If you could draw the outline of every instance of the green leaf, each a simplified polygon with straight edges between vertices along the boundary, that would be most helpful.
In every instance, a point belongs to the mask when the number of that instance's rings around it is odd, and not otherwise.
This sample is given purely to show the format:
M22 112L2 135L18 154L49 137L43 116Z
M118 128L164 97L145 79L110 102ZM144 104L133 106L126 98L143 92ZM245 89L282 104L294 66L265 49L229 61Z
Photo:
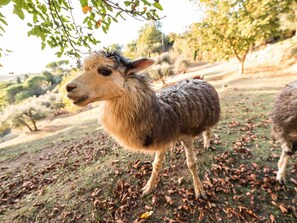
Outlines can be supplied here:
M16 5L14 5L14 8L13 13L17 15L18 15L19 18L23 20L24 20L24 17L25 19L24 13L21 8L20 8Z
M46 43L42 42L42 47L41 45L42 50L46 47Z
M161 7L160 3L155 2L154 4L153 2L153 6L158 9L161 10L163 10L162 5Z
M3 24L8 25L8 24L4 19L0 18L0 20Z
M2 6L6 5L11 1L9 0L1 0L0 2L0 6Z
M88 0L80 0L80 1L82 8L88 5Z
M149 2L145 0L140 0L146 5L151 6L151 2L150 4Z
M128 1L126 1L124 2L125 6L130 6L132 2Z

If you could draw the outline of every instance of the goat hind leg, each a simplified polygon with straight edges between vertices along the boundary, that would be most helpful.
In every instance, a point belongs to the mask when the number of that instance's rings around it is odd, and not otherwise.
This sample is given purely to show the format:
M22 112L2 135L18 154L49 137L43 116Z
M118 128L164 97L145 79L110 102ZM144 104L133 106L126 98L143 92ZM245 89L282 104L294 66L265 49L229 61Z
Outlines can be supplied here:
M210 129L203 131L202 135L203 133L204 148L205 149L209 149L210 145L210 137L211 133Z
M282 146L282 152L280 158L278 162L278 167L277 178L276 176L277 181L282 182L285 180L285 172L289 157L290 157L289 152L290 154L291 150L286 143L283 143Z
M204 198L206 198L205 192L204 192L202 183L201 182L198 176L197 170L196 157L195 153L193 150L193 144L192 140L188 140L190 141L184 141L186 156L187 165L192 175L194 186L195 194L197 199L200 195L201 196Z
M152 173L150 177L150 178L146 184L142 189L143 193L142 192L142 196L144 196L150 193L154 187L156 183L159 171L161 169L163 160L164 160L165 152L166 151L158 151L155 153L155 157L153 163L153 168Z

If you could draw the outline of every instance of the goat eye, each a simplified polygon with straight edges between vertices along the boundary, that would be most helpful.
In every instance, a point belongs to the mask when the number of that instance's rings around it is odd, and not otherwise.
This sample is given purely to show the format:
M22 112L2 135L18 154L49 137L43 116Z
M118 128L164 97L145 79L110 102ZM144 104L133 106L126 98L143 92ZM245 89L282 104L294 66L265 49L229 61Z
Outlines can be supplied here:
M109 69L103 68L98 68L97 72L103 75L104 76L108 76L113 72Z

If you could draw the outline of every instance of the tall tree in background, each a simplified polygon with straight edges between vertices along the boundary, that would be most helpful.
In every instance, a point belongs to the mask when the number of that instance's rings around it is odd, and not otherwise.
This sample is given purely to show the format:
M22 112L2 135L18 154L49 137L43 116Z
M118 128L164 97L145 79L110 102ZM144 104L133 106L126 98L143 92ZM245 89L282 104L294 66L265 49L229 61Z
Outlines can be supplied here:
M134 40L132 41L126 45L125 50L123 53L127 58L135 59L137 56L137 40Z
M205 9L205 16L202 22L192 25L188 38L191 45L195 45L196 48L202 50L207 58L213 60L226 59L235 56L241 64L240 72L244 74L244 62L249 51L258 41L263 41L269 37L276 35L279 29L279 20L278 15L290 4L290 0L286 1L276 0L251 0L247 1L243 0L203 0L201 1Z
M95 37L93 31L100 28L106 33L109 27L112 22L118 22L118 19L126 16L130 16L135 18L149 20L156 20L160 18L157 14L157 10L162 10L162 6L160 5L158 0L129 0L125 1L103 0L79 0L80 3L77 4L78 1L60 0L0 0L0 37L2 36L8 23L4 13L10 10L22 20L25 20L29 28L28 36L35 36L41 40L43 50L47 45L57 49L57 56L64 54L72 55L76 57L80 56L82 47L90 49L93 45L101 41ZM7 50L0 45L0 57ZM74 16L74 11L76 13L80 11L85 14ZM81 21L78 20L82 17Z
M160 53L166 50L170 44L169 39L161 30L161 23L154 21L149 21L149 22L145 24L139 32L139 36L136 42L136 48L137 56L145 56L150 57L151 55L152 54L156 53Z
M161 52L162 48L162 37L163 33L160 29L160 24L157 22L151 21L147 23L146 23L139 32L139 37L137 41L137 54L140 56L146 56L150 57L151 53Z
M112 51L117 51L121 52L123 47L119 44L112 44L103 48L105 49L103 50Z
M294 30L295 32L295 36L297 39L297 2L296 0L288 0L290 1L289 7L286 8L283 13L279 15L281 26L282 29L285 30ZM292 3L290 3L291 2L292 1Z

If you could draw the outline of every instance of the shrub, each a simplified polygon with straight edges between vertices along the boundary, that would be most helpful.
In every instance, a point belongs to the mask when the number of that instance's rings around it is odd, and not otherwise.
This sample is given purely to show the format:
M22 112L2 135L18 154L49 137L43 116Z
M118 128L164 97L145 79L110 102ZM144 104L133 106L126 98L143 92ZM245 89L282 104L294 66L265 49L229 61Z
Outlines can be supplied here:
M15 101L15 96L19 93L25 90L25 86L24 88L23 84L15 84L10 86L5 89L6 91L6 96L9 103L14 103Z
M32 92L28 90L24 90L24 91L18 93L14 96L14 100L17 104L18 103L28 98L33 96L33 93Z
M155 65L155 66L151 68L148 72L149 75L152 79L157 80L161 79L164 85L166 82L167 77L173 74L173 66L167 63L163 63L161 64Z
M11 105L4 109L4 117L2 121L5 123L10 123L8 124L12 127L17 127L26 126L30 131L34 131L38 130L36 123L37 121L42 119L46 117L50 114L50 108L47 107L38 102L35 97L31 98L26 100L19 104L15 105Z
M0 114L0 137L1 137L9 133L10 131L9 123L8 122L6 117L2 111Z
M187 68L189 67L189 61L183 57L180 57L175 61L174 66L174 70L176 74L181 73L185 73Z
M4 126L2 130L0 127L0 132L3 131L9 127L17 127L26 126L30 131L34 131L38 130L37 125L37 121L45 118L52 114L56 115L60 114L61 109L65 106L62 101L62 97L58 94L50 92L47 93L39 97L35 96L25 100L18 104L9 106L4 109L1 116L0 123L1 127Z
M38 96L43 94L47 91L50 86L50 84L51 83L47 82L46 77L42 75L37 75L39 76L32 76L28 78L25 82L25 84L27 88L27 90L31 92L32 95L34 95Z
M61 95L58 93L51 92L47 92L47 93L37 98L40 102L43 105L49 108L55 117L61 113L61 109L65 108L65 104L63 103L63 99Z
M156 57L155 58L155 63L156 65L164 63L172 64L173 62L173 61L169 53L168 52L164 52L166 53L163 53L160 55Z

